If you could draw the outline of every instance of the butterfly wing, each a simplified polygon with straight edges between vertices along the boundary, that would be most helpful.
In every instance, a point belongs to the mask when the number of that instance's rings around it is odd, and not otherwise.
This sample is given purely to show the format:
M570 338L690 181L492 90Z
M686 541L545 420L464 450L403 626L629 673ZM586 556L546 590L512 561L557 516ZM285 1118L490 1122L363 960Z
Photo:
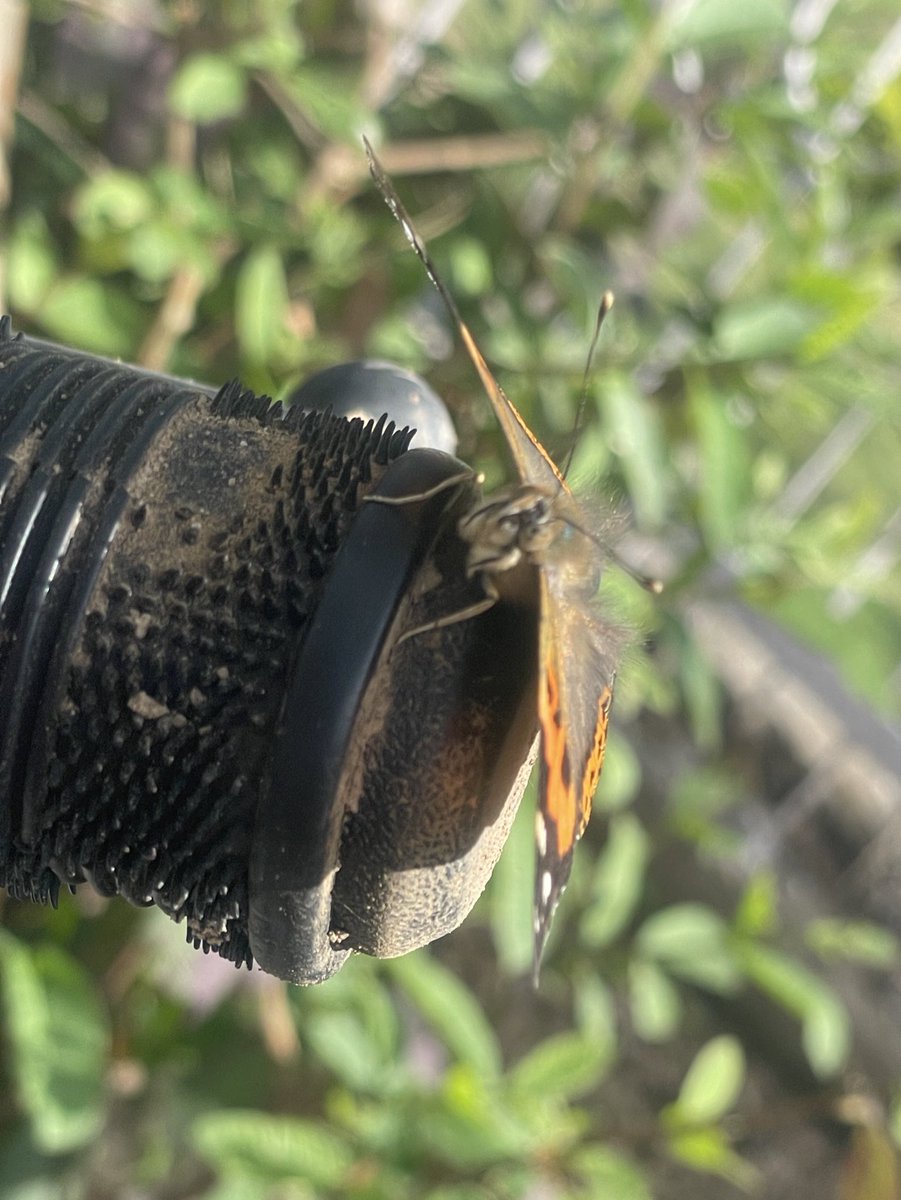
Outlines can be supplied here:
M543 552L540 564L540 610L538 715L541 738L538 812L536 816L536 869L534 915L534 969L536 976L553 915L570 875L574 848L587 825L604 758L619 636L598 617L593 602L601 574L601 548L586 533L589 523L557 467L493 377L467 328L460 322L460 332L503 429L522 483L554 495L554 517L564 532Z
M569 495L569 488L553 460L532 432L494 377L469 330L462 319L458 318L458 328L465 347L475 367L501 427L513 458L521 481L547 490L552 493L559 489Z
M364 138L372 178L450 312L504 432L521 482L552 497L565 533L539 561L541 618L538 711L541 736L539 812L536 831L538 850L535 910L535 957L536 969L554 910L569 876L574 846L584 830L603 762L614 675L615 639L596 615L591 602L599 576L599 546L585 534L587 523L560 471L497 383L405 208L369 144ZM602 301L595 338L613 298L608 295Z
M538 812L536 816L537 860L534 911L534 960L536 972L556 907L569 878L574 848L587 824L604 757L618 646L618 634L601 620L588 602L573 601L566 559L556 564L552 556L541 571L538 712L541 738Z

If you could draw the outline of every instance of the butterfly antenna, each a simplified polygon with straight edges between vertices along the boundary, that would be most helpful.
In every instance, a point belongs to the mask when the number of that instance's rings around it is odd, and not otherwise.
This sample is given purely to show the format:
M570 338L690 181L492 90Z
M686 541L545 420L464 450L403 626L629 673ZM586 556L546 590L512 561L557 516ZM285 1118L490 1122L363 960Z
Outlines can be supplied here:
M598 308L594 329L589 348L583 373L572 441L562 472L564 477L568 476L578 439L583 423L587 403L589 382L595 353L603 324L614 303L614 294L608 290L603 293Z
M608 547L606 551L608 557L613 564L627 575L642 588L653 595L659 595L663 593L664 589L663 581L653 576L646 575L636 570L617 553Z
M658 578L643 574L623 559L611 545L590 530L582 526L578 522L567 517L566 523L600 548L605 558L611 562L645 590L655 595L660 595L664 590L664 583Z
M462 329L466 327L459 310L450 292L444 283L435 266L400 197L384 170L367 138L363 137L370 173L380 193L391 212L402 228L407 240L424 266L429 278L439 293L455 323Z
M473 336L433 262L403 203L376 156L369 141L364 136L363 140L372 177L389 210L401 226L408 242L424 266L430 280L439 293L456 327L507 438L508 444L521 473L525 478L532 456L526 455L520 444L524 437L534 448L548 472L549 480L554 480L566 489L564 478L507 398L488 366Z

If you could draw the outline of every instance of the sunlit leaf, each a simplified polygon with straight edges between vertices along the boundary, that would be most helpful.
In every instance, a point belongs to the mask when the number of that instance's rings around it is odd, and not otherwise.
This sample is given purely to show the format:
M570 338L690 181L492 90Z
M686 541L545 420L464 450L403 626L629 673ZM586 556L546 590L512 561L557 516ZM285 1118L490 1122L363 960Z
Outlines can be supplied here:
M531 970L533 950L532 906L534 893L535 859L534 813L535 789L532 783L525 793L503 852L490 881L487 893L494 945L503 970L510 975L521 974Z
M735 42L746 45L751 39L759 37L773 37L784 32L787 26L788 10L784 0L757 0L753 5L737 5L726 0L695 0L694 3L677 6L675 18L669 23L669 44L672 49L690 46L696 43L713 42Z
M455 1056L487 1077L498 1075L500 1067L500 1052L494 1031L472 994L455 975L426 952L391 960L386 966L389 974L399 984L425 1020Z
M351 1012L333 1012L312 1015L301 1031L305 1041L323 1063L327 1064L347 1086L364 1092L378 1091L390 1076L390 1064L385 1062L367 1031Z
M276 248L271 245L264 245L251 252L242 266L237 284L235 323L243 354L253 364L266 364L270 360L282 335L288 303L287 287L282 260Z
M828 985L796 961L771 948L758 943L749 943L741 945L740 956L746 973L759 987L801 1020L803 1045L812 1069L819 1075L827 1077L836 1073L845 1064L850 1046L850 1030L847 1012Z
M607 744L602 775L602 781L595 799L595 808L598 813L614 813L626 807L634 800L641 783L641 763L635 751L624 737L612 736Z
M599 1083L609 1063L612 1046L601 1044L576 1033L562 1033L545 1039L517 1063L508 1077L510 1087L526 1097L574 1097L585 1093Z
M32 951L0 929L0 990L18 1102L29 1117L35 1143L48 1153L64 1153L85 1144L98 1134L104 1115L104 1074L107 1060L109 1031L93 988L77 963L57 947L48 945Z
M7 240L6 255L6 268L8 275L9 298L12 305L26 313L37 309L59 271L59 267L54 246L44 216L37 212L31 212L16 222Z
M733 547L741 541L741 529L750 498L749 461L744 432L730 413L729 396L714 393L700 376L691 376L690 381L690 400L700 461L700 516L705 535L715 551Z
M686 638L682 650L680 681L692 728L695 744L711 750L718 747L721 741L722 731L723 691L715 672L694 641Z
M850 1051L851 1031L848 1013L841 1001L825 986L820 995L810 1001L802 1017L802 1042L808 1061L816 1074L825 1078L835 1075L845 1066Z
M753 359L779 356L796 352L815 324L815 318L809 308L795 301L780 297L743 302L723 310L715 323L714 356L720 360Z
M614 993L610 987L603 983L597 973L593 971L574 978L575 992L574 1000L576 1023L579 1031L607 1053L611 1060L616 1052L618 1021Z
M750 936L757 937L773 933L778 925L778 892L775 878L770 872L760 872L751 879L743 893L735 914L734 923L737 931Z
M170 84L169 101L174 112L187 119L202 124L219 120L236 115L244 107L246 96L246 77L241 67L223 55L200 53L185 61Z
M637 521L644 526L654 527L662 522L667 510L670 480L661 430L655 413L629 377L607 371L597 393L599 406L609 429L611 446L619 461L635 511Z
M372 117L349 80L343 80L338 72L311 65L309 61L294 71L281 83L326 137L350 143L357 147L362 133L371 127Z
M744 1190L751 1191L759 1184L759 1174L756 1168L737 1154L730 1146L724 1134L717 1128L713 1128L673 1133L667 1140L668 1149L675 1158L696 1170L722 1177Z
M637 935L637 944L644 955L663 964L675 974L716 991L727 993L735 990L741 982L741 973L731 944L727 925L717 913L699 904L686 903L669 907L654 914L645 921Z
M723 1035L709 1041L696 1055L685 1076L677 1098L667 1112L667 1119L674 1124L691 1125L702 1125L716 1122L729 1111L736 1101L744 1083L745 1069L745 1057L740 1043L734 1037Z
M811 922L806 929L806 938L810 946L825 959L842 959L877 968L891 968L897 964L899 957L899 939L889 930L867 922L843 920L823 917Z
M128 358L132 355L144 322L144 315L134 300L115 285L91 278L75 276L58 279L41 302L40 316L43 326L62 343L74 345L91 352Z
M499 1103L499 1095L492 1081L487 1081L468 1065L450 1070L443 1091L415 1114L410 1136L421 1142L441 1161L463 1170L470 1170L508 1159L518 1160L527 1153L533 1136L528 1124L517 1116L510 1106Z
M455 289L461 295L481 296L490 290L493 280L493 271L491 262L483 243L471 238L462 237L455 241L451 263L451 274Z
M580 1147L572 1157L572 1168L592 1189L592 1195L614 1197L618 1200L652 1200L651 1185L645 1172L636 1164L617 1151L602 1145L588 1144Z
M597 868L592 888L593 898L583 914L580 923L581 938L589 945L599 947L607 944L620 933L634 912L641 896L644 884L644 872L649 854L648 838L638 820L630 814L623 814L611 819L608 837Z
M632 1023L636 1033L644 1040L650 1042L664 1042L675 1034L682 1014L682 1007L678 992L667 976L656 964L635 959L629 966L629 998Z
M82 235L88 238L97 238L110 230L132 230L154 214L155 200L144 179L134 173L118 170L109 170L90 179L76 194L74 201L74 219Z
M346 1141L325 1127L312 1122L249 1110L211 1111L198 1118L191 1129L196 1150L215 1168L265 1182L297 1177L321 1188L338 1188L352 1164L354 1156Z

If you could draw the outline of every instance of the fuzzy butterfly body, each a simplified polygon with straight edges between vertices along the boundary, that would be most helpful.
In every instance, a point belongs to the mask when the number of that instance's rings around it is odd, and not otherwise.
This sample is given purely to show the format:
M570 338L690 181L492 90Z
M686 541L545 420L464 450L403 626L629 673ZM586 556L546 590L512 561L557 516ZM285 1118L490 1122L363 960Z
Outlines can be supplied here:
M603 763L615 673L618 634L598 613L594 604L604 558L603 546L588 532L589 519L557 467L494 378L395 191L366 142L372 177L451 313L503 431L520 481L501 489L475 506L459 523L459 534L468 544L467 574L481 579L486 601L439 624L473 615L494 603L503 592L505 574L525 561L537 571L539 582L539 645L537 713L540 736L534 915L534 959L536 971L554 912L570 873L574 848L585 829Z

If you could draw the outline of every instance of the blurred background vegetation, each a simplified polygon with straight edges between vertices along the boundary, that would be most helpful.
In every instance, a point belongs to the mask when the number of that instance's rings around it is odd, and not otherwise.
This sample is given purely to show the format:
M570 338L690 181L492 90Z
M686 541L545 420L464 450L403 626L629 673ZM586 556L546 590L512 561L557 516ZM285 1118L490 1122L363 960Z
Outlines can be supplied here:
M367 353L424 372L453 408L464 456L497 483L508 471L493 419L431 289L367 177L360 135L373 140L506 388L557 458L567 451L594 312L605 287L618 296L592 375L575 472L586 488L630 514L623 554L667 579L666 595L654 600L611 571L606 591L641 632L620 677L607 769L535 992L530 982L531 811L525 811L487 893L465 926L432 949L389 964L358 958L330 983L303 992L194 953L163 917L79 893L53 912L4 900L0 933L0 1195L4 1200L410 1198L449 1200L791 1197L892 1200L900 1195L901 645L901 29L895 0L512 0L205 1L201 0L0 0L1 304L23 331L218 385L231 376L277 396L315 368Z

